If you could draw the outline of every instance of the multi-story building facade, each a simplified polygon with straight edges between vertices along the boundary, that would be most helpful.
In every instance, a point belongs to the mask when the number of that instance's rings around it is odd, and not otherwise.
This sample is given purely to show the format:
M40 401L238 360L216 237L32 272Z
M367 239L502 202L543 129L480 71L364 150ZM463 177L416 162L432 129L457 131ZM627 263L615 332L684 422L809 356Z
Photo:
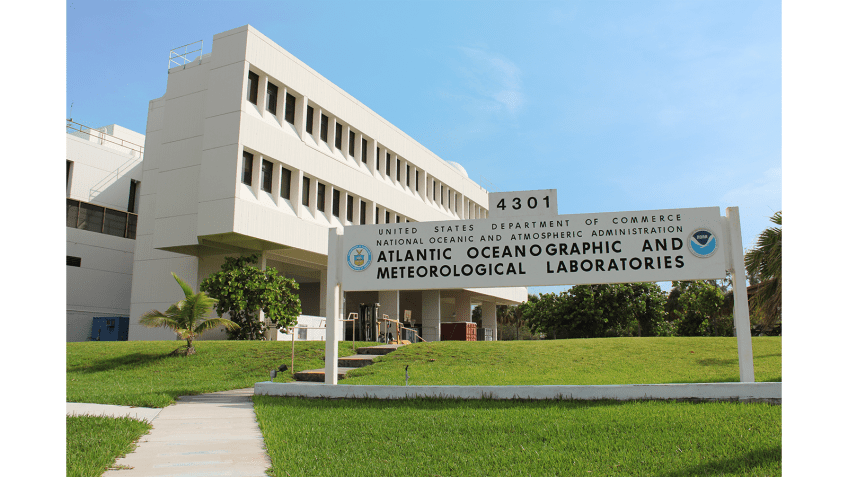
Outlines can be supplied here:
M66 197L67 219L66 240L67 260L66 341L85 341L91 337L93 318L107 316L129 316L134 251L141 183L144 135L113 124L102 128L90 129L69 120L67 124L66 155Z
M489 196L457 163L443 160L253 28L247 25L213 36L213 52L169 70L165 95L149 103L140 209L133 270L130 339L174 339L171 331L138 326L138 316L151 309L162 309L181 298L181 291L170 275L172 271L197 289L202 279L219 270L227 255L259 253L262 267L273 267L298 282L304 317L326 317L328 228L362 224L386 224L486 217ZM423 339L438 340L440 321L470 321L471 304L483 305L483 327L496 329L495 304L515 304L527 299L526 288L460 289L456 290L351 292L345 295L346 312L357 311L360 303L381 303L381 312L397 320L408 309L415 321L424 324ZM203 338L220 339L222 331L207 332Z

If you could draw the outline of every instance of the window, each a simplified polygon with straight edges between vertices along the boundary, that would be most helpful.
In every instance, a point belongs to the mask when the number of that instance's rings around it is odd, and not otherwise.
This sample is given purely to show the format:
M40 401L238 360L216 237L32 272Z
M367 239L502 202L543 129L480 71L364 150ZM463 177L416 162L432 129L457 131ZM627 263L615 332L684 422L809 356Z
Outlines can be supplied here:
M346 216L348 221L352 222L353 220L353 196L349 195L347 195L347 201Z
M448 190L448 195L447 193L448 201L448 210L450 210L451 206L451 194L452 194L450 190Z
M400 216L396 216L396 223L400 223L400 221L401 223Z
M361 159L363 164L367 164L367 156L368 142L363 136L362 140Z
M292 171L286 168L281 167L281 171L280 196L285 199L290 199L291 179Z
M102 233L119 237L124 237L125 235L127 223L127 213L111 209L105 208L103 227Z
M325 210L325 185L319 182L317 184L317 210L324 212Z
M302 205L309 207L310 183L310 178L303 176L302 199Z
M336 218L340 216L340 192L338 189L334 189L333 192L333 214Z
M252 183L252 175L253 161L254 157L253 154L243 150L243 160L242 179L242 183L251 187Z
M294 123L295 114L296 100L294 96L286 92L286 98L284 118L287 122L293 125Z
M103 232L104 207L100 207L92 204L81 202L79 210L79 216L77 224L77 228L84 230L101 233Z
M341 150L342 144L342 126L340 123L336 122L335 129L335 133L334 140L335 146L337 149Z
M311 106L307 106L307 110L306 123L305 128L307 133L312 134L313 134L313 124L314 108Z
M390 154L387 150L386 155L386 176L390 178L391 172Z
M127 211L133 213L137 212L138 206L138 193L140 182L136 180L131 179Z
M378 207L376 207L375 218L375 223L379 224L380 212L380 208Z
M440 185L440 192L439 201L440 205L443 205L444 203L444 184Z
M399 183L400 182L401 176L401 166L400 168L401 162L399 158L397 158L396 161L396 179Z
M380 171L380 147L377 147L376 164L376 170L379 171Z
M361 200L360 201L360 225L362 225L366 224L366 202Z
M267 85L266 104L266 109L272 114L276 115L277 103L278 87L269 81Z
M387 211L385 211L385 224L389 224L390 222L390 213L387 209Z
M272 183L272 178L273 164L269 161L262 159L262 168L261 172L262 174L262 182L261 187L263 191L271 193Z
M436 197L436 182L437 181L433 180L433 186L432 199L435 203Z
M257 105L258 87L259 77L255 72L250 71L248 75L248 100L252 103Z
M415 178L415 190L418 191L419 191L419 170L416 169Z
M406 166L406 186L409 187L410 185L410 167L408 163Z
M67 210L66 227L77 228L80 202L76 200L67 199L66 208L67 206Z
M350 156L353 157L355 153L355 132L353 131L349 131L349 151L348 151Z
M328 140L328 128L329 118L325 115L321 114L320 134L320 138L326 143Z
M66 256L66 265L69 266L80 267L81 265L81 257Z
M137 214L107 208L67 198L66 207L67 205L66 221L67 227L74 228L112 235L119 237L132 239L136 239Z
M66 189L69 185L70 181L70 172L72 167L73 161L67 160L66 161Z

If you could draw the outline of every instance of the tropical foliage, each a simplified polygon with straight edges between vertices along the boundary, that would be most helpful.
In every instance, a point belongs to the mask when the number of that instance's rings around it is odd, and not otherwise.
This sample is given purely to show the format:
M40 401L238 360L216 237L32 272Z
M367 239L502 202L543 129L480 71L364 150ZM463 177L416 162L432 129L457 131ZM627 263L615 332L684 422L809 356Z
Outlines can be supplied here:
M222 318L206 318L217 300L209 297L203 292L195 293L191 287L174 273L172 274L185 294L185 299L173 304L163 313L157 310L150 310L141 317L139 323L148 327L162 327L172 329L181 339L185 339L187 343L186 348L176 350L171 354L183 354L187 356L196 353L193 344L193 340L206 330L221 326L229 330L238 329L238 325L230 320Z
M228 312L231 320L240 326L229 332L229 338L234 339L265 339L265 330L270 329L279 329L293 326L301 312L301 304L297 291L299 287L295 280L279 275L275 268L262 270L252 265L258 262L258 255L238 257L227 257L220 271L203 280L199 288L217 300L215 307L219 317ZM260 310L264 313L265 322L260 322L259 317Z
M756 246L745 255L745 263L747 275L751 278L752 285L756 285L756 292L751 298L750 304L753 311L753 318L759 321L761 326L765 329L771 328L781 320L782 295L782 227L782 211L778 211L769 220L780 227L771 227L762 232L758 238Z

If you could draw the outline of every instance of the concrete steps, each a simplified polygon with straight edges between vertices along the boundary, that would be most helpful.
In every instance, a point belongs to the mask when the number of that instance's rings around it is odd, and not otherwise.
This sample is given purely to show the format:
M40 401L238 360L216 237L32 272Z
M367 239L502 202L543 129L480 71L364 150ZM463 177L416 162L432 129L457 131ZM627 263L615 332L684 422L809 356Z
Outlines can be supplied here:
M352 356L340 357L338 360L338 372L337 376L339 380L344 379L348 371L367 366L372 364L375 357L386 355L405 345L401 344L390 344L388 345L382 345L356 348L357 354ZM325 382L325 370L321 368L319 369L305 370L294 373L294 377L296 381Z

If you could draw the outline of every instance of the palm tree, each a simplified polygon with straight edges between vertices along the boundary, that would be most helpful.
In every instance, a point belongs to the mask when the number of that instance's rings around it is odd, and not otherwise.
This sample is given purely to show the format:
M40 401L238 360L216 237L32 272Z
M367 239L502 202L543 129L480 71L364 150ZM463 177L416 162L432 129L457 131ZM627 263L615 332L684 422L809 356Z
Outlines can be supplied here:
M176 332L180 339L185 339L187 343L183 355L187 356L196 353L192 343L195 337L207 330L219 326L223 326L230 330L238 329L239 325L226 318L205 318L209 313L217 300L209 297L203 292L195 293L189 285L172 272L172 274L182 289L186 298L172 305L163 313L157 310L150 310L141 316L139 323L148 327L160 327L169 328ZM183 354L181 347L171 354Z
M782 229L777 227L770 227L760 234L755 248L748 252L745 256L746 273L759 282L751 302L752 307L755 313L760 316L763 329L770 329L781 317L782 289L781 269L782 265ZM778 211L770 220L778 226L782 226L782 211Z

